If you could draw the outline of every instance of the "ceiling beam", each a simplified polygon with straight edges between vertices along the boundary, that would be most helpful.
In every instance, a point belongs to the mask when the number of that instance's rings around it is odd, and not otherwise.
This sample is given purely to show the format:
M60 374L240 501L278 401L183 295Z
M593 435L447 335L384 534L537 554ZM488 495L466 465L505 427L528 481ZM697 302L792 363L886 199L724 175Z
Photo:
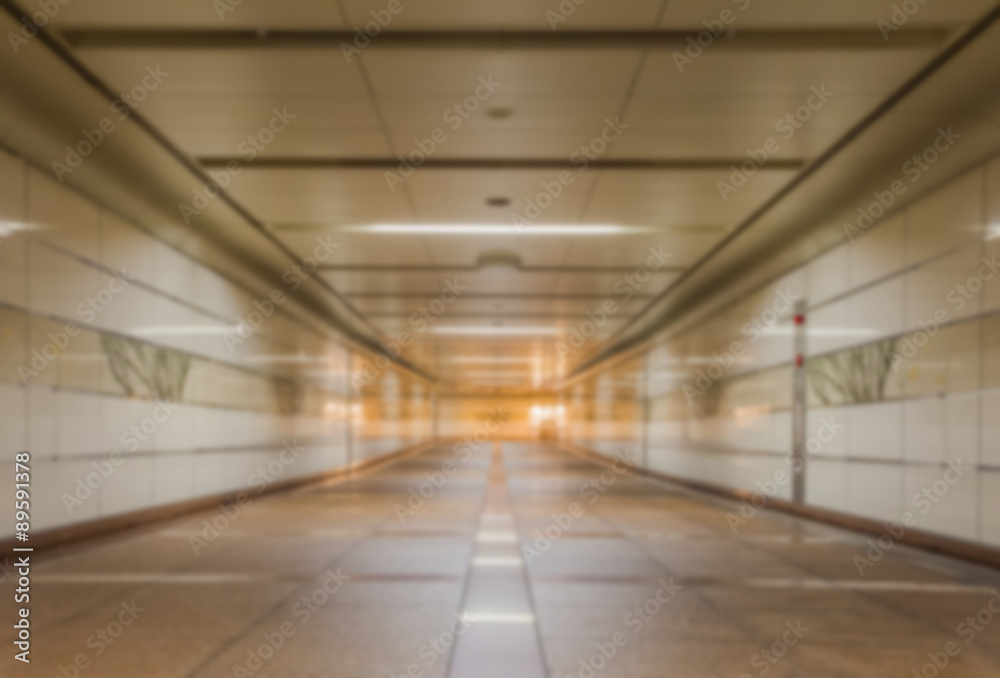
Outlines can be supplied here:
M372 38L364 49L453 49L503 51L512 50L605 49L628 50L682 50L688 47L688 40L704 29L688 30L582 30L578 31L512 30L384 31ZM210 50L250 49L341 49L342 44L355 48L357 35L353 30L149 29L87 28L61 30L60 35L72 47L82 49L187 49ZM951 31L940 27L923 28L911 27L894 35L892 40L886 41L875 26L862 28L820 29L798 28L763 30L748 29L723 34L710 44L711 50L815 51L868 49L881 51L920 48L940 48L947 40Z
M601 301L607 299L607 295L591 294L531 294L477 293L467 292L462 295L462 300L473 299L506 300L533 301L551 301L568 300ZM426 299L428 295L419 293L389 292L344 292L345 297L356 299ZM631 297L630 301L654 299L656 295L646 294L636 294Z
M417 167L421 170L433 169L440 170L581 170L581 161L574 163L568 158L474 158L427 158ZM715 171L730 171L731 167L747 160L745 156L734 158L602 158L590 160L588 168L592 170L613 170L690 171L694 170ZM258 157L246 169L274 169L362 170L397 171L402 161L398 158L353 158L291 157ZM770 170L798 171L807 165L807 160L796 158L773 158L758 169L765 171ZM204 169L224 168L231 163L242 165L247 161L241 157L202 157L197 160Z
M584 313L575 314L567 313L538 313L516 312L479 313L448 310L448 319L466 318L485 319L491 320L502 319L543 320L587 320L591 317ZM414 313L402 312L369 312L365 314L371 318L396 318L400 319L413 317ZM610 320L623 320L631 317L631 314L615 314Z
M438 274L479 272L493 268L509 268L521 273L545 273L586 274L590 275L601 274L622 275L635 274L637 267L540 266L500 266L480 265L464 266L408 265L356 264L329 264L318 267L320 271L334 273L338 272L357 273L434 273ZM680 273L687 269L677 266L673 267L665 266L649 272L654 275L672 273Z

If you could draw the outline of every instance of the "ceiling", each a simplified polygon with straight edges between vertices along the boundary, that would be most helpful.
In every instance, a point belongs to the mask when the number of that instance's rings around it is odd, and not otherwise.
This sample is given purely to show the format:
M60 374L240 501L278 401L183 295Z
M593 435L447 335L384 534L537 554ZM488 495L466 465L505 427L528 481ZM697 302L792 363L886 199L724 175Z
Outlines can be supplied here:
M960 0L926 5L886 41L876 25L893 11L891 2L772 0L587 0L552 28L545 11L558 11L559 2L513 1L400 0L401 12L359 53L348 59L338 45L390 3L382 0L245 0L222 14L207 0L137 3L133 0L76 0L61 9L51 27L78 61L116 91L129 91L152 65L170 74L137 109L168 141L207 170L241 159L240 144L268 123L276 107L296 116L229 184L227 194L301 259L310 255L319 238L330 236L339 246L321 276L388 340L406 331L415 339L405 359L461 391L509 391L550 387L603 348L658 295L932 59L962 30L995 6L990 0ZM673 53L685 48L686 36L730 11L736 33L716 40L680 72ZM724 200L716 183L729 180L732 166L773 137L780 143L766 165ZM833 93L788 139L776 131L777 122L801 108L820 88ZM532 224L515 229L511 219L560 178L571 177ZM402 181L385 177L437 130L438 140L426 163ZM617 309L577 351L559 347L609 300ZM625 300L621 290L650 257L650 247L672 256ZM415 317L450 287L467 287L425 326ZM377 231L377 225L468 226L459 233ZM594 158L587 170L572 162L580 146L591 146ZM615 119L628 127L609 143L597 141ZM475 225L508 225L510 232L476 232ZM575 226L569 234L538 230L543 225ZM611 233L587 233L588 226L616 226ZM457 104L466 115L445 117ZM490 93L480 82L498 82Z

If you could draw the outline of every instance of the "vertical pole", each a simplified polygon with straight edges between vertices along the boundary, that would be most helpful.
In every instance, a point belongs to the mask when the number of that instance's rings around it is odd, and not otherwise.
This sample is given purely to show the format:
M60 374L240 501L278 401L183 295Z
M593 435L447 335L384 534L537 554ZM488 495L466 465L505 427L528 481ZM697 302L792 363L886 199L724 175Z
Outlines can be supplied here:
M347 466L349 470L353 463L354 431L354 401L353 384L354 384L352 371L353 367L353 352L348 349L346 357L346 430Z
M795 358L793 380L792 447L793 501L800 504L805 502L807 452L806 447L806 439L807 411L806 407L807 387L806 355L807 347L806 316L806 301L800 300L795 306L794 327L794 344Z
M649 427L650 423L649 418L650 409L649 394L649 385L650 381L649 368L650 361L648 352L643 355L642 366L641 395L641 406L640 410L642 419L642 468L649 469Z
M439 407L438 392L435 387L431 394L431 417L432 421L431 432L431 436L432 440L437 440L438 436L438 430Z

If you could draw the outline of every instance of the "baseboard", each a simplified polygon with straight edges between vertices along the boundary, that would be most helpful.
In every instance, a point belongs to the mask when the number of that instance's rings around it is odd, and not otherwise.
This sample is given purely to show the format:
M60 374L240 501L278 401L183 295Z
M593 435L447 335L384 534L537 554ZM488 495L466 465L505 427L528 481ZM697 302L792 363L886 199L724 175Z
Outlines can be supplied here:
M893 540L906 545L981 565L1000 569L1000 549L908 527L902 538ZM882 522L832 510L800 504L777 498L769 498L764 509L775 510L876 537L887 534ZM643 468L631 467L633 473L661 480L697 491L738 501L751 499L756 493L685 478ZM605 464L613 459L608 456L561 440L558 445L569 452Z
M0 553L10 553L13 548L30 546L35 553L74 545L188 514L216 507L220 504L235 501L238 496L247 490L242 489L140 510L38 532L32 532L29 543L25 544L10 538L0 541ZM256 498L282 493L310 485L335 482L361 474L368 474L399 461L405 457L416 454L440 443L440 440L433 440L341 468L292 479L267 486Z

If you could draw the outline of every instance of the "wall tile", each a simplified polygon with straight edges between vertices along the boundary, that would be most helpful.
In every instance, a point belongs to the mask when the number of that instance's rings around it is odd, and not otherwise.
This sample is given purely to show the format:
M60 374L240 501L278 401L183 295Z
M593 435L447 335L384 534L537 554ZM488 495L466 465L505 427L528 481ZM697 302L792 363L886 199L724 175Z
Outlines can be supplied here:
M904 446L904 457L908 462L941 463L945 460L947 448L947 432L948 414L945 398L928 398L904 402L903 406Z
M945 468L906 468L904 474L905 487L904 494L904 506L916 516L916 528L947 534L954 537L974 540L978 539L979 483L978 474L972 471L951 486L945 480ZM948 478L954 478L954 474L949 474Z
M882 222L862 236L855 239L849 246L850 256L850 281L852 290L859 287L889 276L901 270L904 264L905 232L905 216L900 214Z
M906 234L906 264L921 263L957 247L980 240L983 232L983 192L984 170L977 169L926 197L907 209Z
M826 461L813 459L808 462L806 477L806 500L811 505L842 512L848 510L847 494L848 478L848 463L839 461Z
M982 522L981 540L993 546L1000 547L1000 471L995 472L980 472L980 514Z
M897 464L848 463L848 509L850 513L880 520L899 520L904 510L902 494L902 467Z
M831 250L816 258L806 266L808 286L808 302L811 307L847 292L850 287L850 251L848 246L842 245Z
M902 403L891 402L852 407L849 417L849 424L846 430L848 442L848 456L875 459L902 459L903 407Z
M33 238L46 242L76 256L95 261L99 259L100 245L99 208L81 195L39 171L29 168L27 175L28 217Z

